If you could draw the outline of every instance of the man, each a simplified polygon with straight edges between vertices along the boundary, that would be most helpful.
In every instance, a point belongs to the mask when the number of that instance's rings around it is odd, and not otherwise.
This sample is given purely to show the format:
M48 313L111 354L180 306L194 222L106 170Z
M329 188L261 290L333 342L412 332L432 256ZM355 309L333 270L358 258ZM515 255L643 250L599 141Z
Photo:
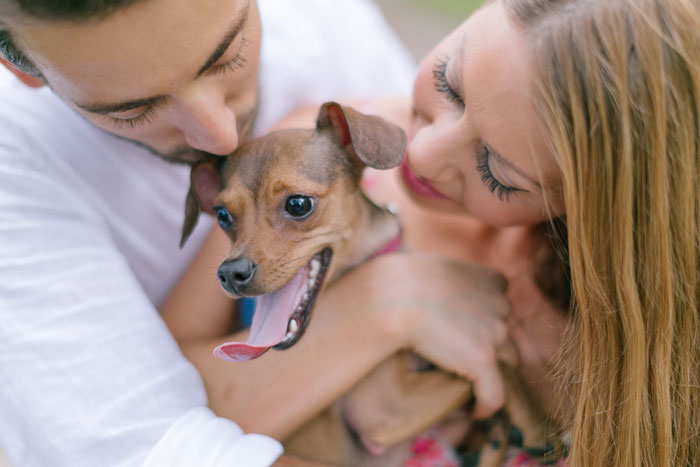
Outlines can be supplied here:
M409 93L412 70L409 58L390 33L375 7L364 0L198 0L99 0L67 3L44 0L0 0L0 60L8 71L0 71L0 382L0 443L17 466L202 465L268 466L282 453L278 442L261 435L244 435L237 425L210 412L201 378L179 350L156 311L203 241L212 223L203 221L182 252L177 247L189 168L169 161L193 162L207 153L225 155L252 135L262 134L295 107L340 97L369 97Z

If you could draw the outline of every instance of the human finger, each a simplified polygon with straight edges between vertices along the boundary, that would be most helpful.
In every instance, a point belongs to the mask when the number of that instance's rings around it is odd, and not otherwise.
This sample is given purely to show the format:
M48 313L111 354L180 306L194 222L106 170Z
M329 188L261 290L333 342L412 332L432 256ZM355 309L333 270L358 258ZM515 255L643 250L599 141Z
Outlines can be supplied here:
M502 408L505 402L505 392L503 379L496 365L486 368L480 372L479 377L473 380L473 385L475 402L472 415L476 419L484 419L489 417Z

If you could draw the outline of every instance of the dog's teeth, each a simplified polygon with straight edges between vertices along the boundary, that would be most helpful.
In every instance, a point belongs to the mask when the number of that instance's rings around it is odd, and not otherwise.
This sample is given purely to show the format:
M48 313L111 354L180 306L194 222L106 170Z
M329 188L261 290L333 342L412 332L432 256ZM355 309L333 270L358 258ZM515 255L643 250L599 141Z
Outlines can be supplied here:
M308 284L308 288L311 289L314 287L315 283L316 283L315 278L310 278L307 284Z
M288 324L288 331L286 337L290 337L295 333L296 333L298 329L298 325L296 320L295 319L291 319Z
M309 293L307 292L305 292L303 296L303 300L304 302L308 300L309 296Z
M298 324L296 320L294 319L290 319L288 323L288 330L284 338L281 342L282 343L286 343L290 341L295 335L298 329Z
M320 269L321 265L321 263L319 259L313 258L310 265L311 267L311 275L316 276Z

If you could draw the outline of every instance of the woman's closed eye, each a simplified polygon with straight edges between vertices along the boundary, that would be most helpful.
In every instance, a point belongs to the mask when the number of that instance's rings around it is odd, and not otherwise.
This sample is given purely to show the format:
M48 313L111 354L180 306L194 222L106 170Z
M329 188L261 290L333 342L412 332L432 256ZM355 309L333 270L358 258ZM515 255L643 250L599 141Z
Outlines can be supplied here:
M516 192L527 191L522 189L506 185L498 181L494 176L491 170L489 163L490 150L487 145L482 145L477 154L477 169L483 182L492 193L497 196L500 201L509 201Z
M433 76L435 89L446 97L448 101L457 103L464 108L464 102L463 98L460 94L449 82L447 75L448 60L445 58L438 59L433 68Z

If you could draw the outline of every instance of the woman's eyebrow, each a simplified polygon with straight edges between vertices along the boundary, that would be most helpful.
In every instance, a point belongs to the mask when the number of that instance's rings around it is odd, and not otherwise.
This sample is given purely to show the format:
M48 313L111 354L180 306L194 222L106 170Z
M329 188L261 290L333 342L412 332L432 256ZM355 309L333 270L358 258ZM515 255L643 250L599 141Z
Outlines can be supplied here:
M463 76L464 61L466 38L466 31L464 31L458 39L459 43L454 58L454 66L451 67L451 71L453 87L457 93L462 99L463 103L467 101L465 94L464 95Z
M543 186L538 182L536 178L532 176L515 164L507 159L489 145L489 157L494 159L507 168L511 170L530 182L541 190Z

